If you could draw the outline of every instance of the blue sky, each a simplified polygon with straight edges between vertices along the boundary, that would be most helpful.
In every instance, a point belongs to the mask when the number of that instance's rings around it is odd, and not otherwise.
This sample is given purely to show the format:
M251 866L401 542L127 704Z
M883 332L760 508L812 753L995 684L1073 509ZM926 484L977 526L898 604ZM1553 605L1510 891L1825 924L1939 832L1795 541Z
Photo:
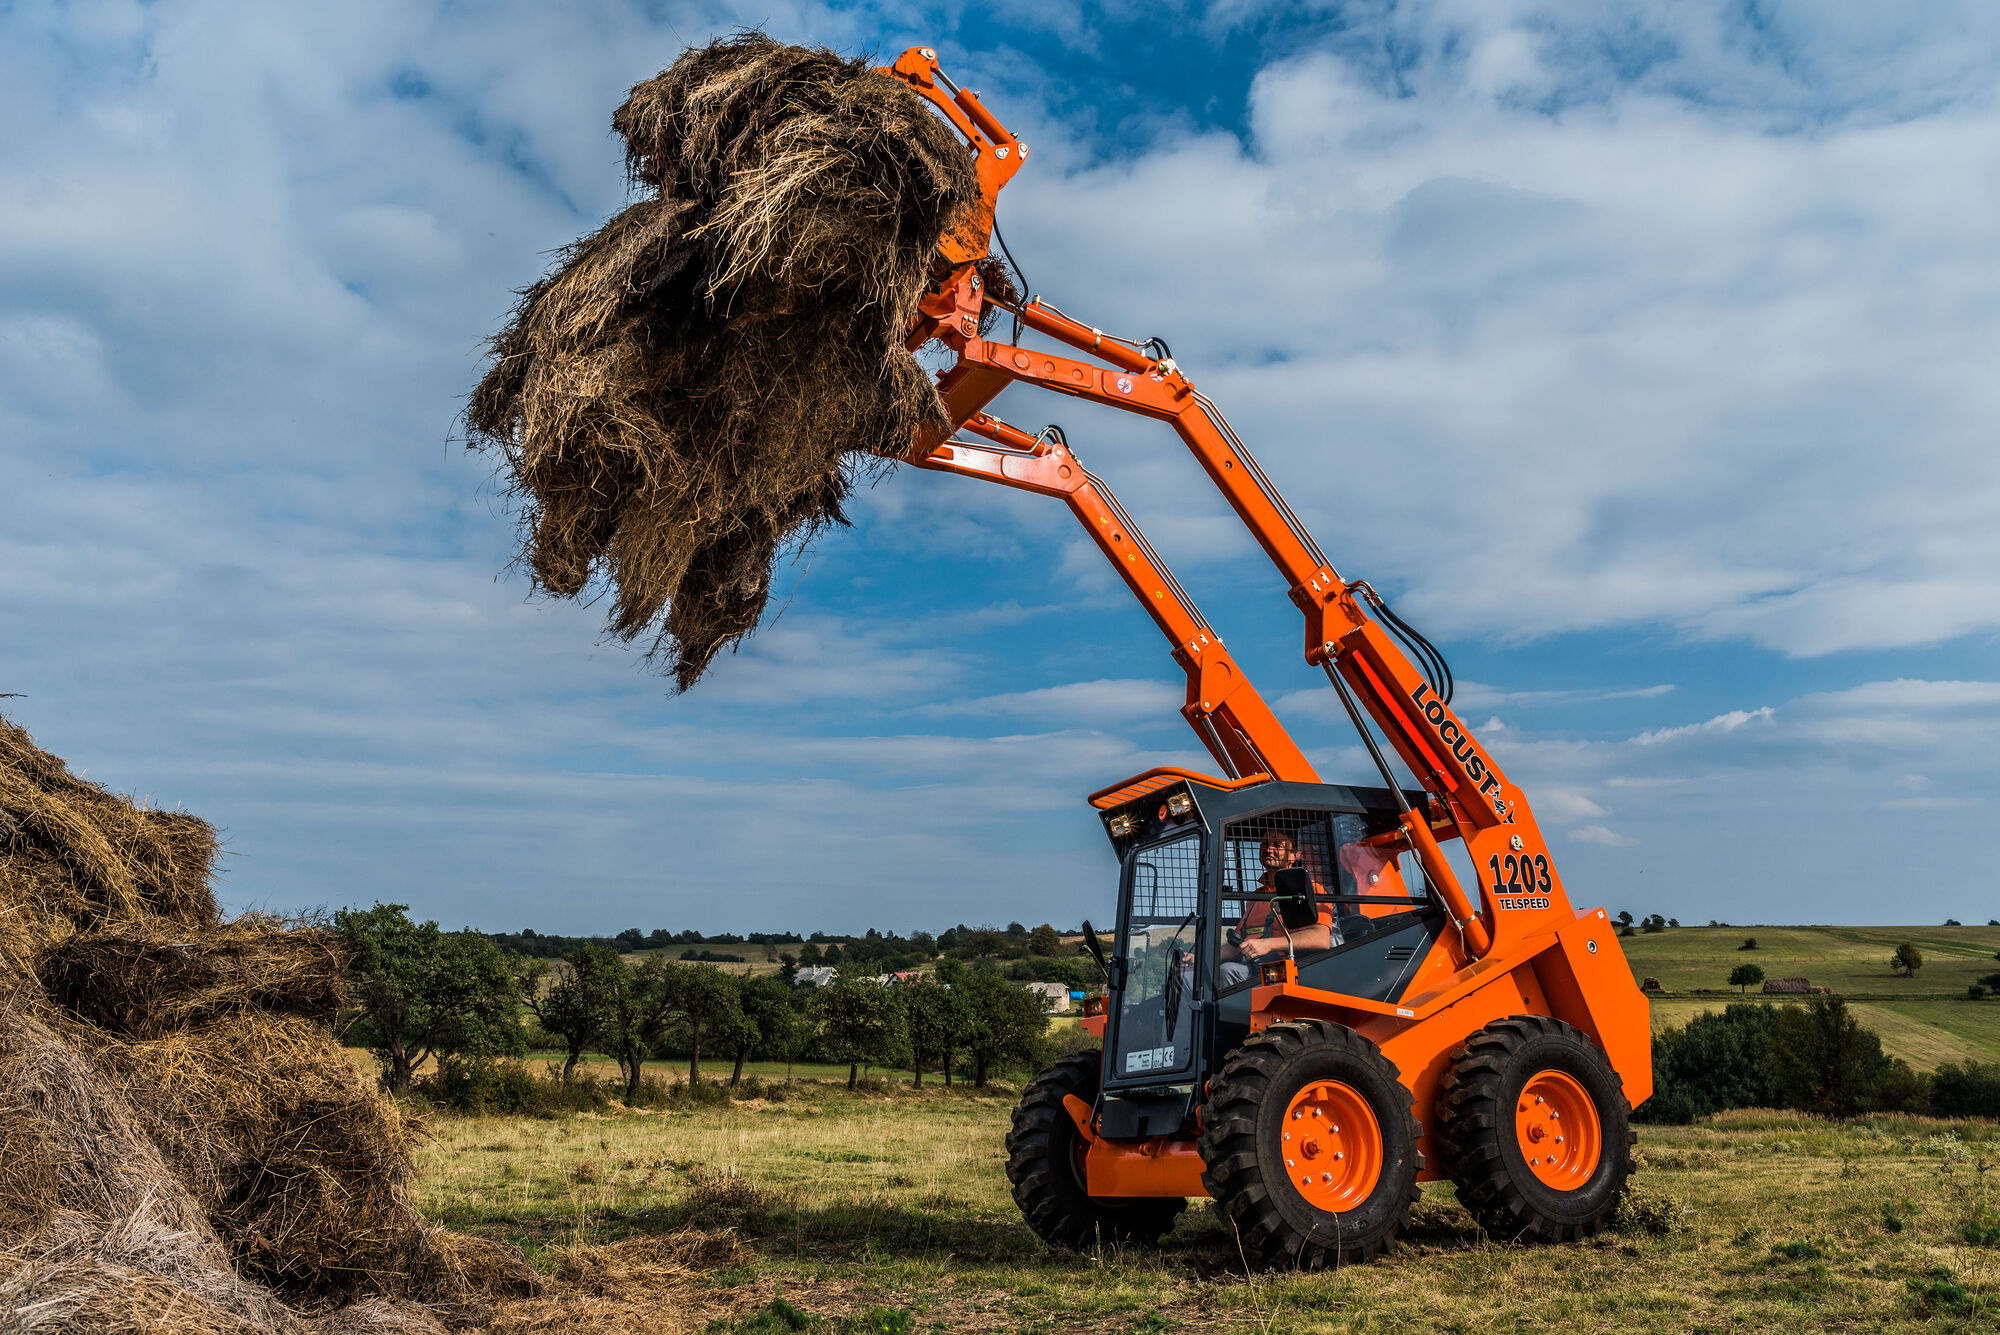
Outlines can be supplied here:
M1988 864L2000 715L2000 403L2000 20L1987 5L1478 3L1387 5L686 6L365 3L337 6L14 3L0 18L0 639L9 713L95 779L223 825L229 902L282 909L393 899L452 924L559 931L901 928L1107 915L1113 867L1083 794L1152 764L1195 761L1166 649L1057 507L903 469L859 498L855 523L780 570L777 617L683 698L599 637L594 609L530 601L486 466L454 442L454 420L512 291L626 199L608 116L628 85L735 26L886 54L926 41L1037 150L1002 198L1001 223L1037 291L1105 328L1164 336L1286 489L1343 573L1370 578L1451 655L1467 716L1531 794L1576 899L1696 922L1930 921L2000 917ZM1011 390L1000 411L1023 426L1054 421L1115 486L1329 778L1367 778L1366 761L1304 664L1284 592L1170 435L1135 420Z

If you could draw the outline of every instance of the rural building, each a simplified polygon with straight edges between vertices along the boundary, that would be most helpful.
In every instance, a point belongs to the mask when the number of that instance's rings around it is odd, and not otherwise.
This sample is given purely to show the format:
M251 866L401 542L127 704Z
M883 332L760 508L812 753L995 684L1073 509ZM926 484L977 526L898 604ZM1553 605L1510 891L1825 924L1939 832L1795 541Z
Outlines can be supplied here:
M797 969L793 982L795 986L809 986L823 987L831 984L837 976L837 966L808 966Z
M1798 994L1829 995L1831 990L1827 987L1811 985L1808 978L1800 977L1773 978L1765 981L1762 991L1767 994Z
M1025 985L1030 992L1042 998L1048 1011L1058 1013L1067 1011L1070 1006L1070 988L1067 984L1048 982L1030 982Z

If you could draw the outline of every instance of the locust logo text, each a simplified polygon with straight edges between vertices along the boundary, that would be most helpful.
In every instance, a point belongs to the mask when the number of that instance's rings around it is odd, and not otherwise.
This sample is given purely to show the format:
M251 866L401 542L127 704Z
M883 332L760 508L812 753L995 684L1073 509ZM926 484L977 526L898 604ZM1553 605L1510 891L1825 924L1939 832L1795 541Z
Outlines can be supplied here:
M1410 696L1446 747L1464 768L1477 787L1478 792L1492 801L1498 814L1507 815L1500 801L1490 795L1501 786L1501 781L1490 772L1490 767L1471 737L1465 735L1457 722L1449 717L1442 703L1433 696L1428 683L1420 683Z

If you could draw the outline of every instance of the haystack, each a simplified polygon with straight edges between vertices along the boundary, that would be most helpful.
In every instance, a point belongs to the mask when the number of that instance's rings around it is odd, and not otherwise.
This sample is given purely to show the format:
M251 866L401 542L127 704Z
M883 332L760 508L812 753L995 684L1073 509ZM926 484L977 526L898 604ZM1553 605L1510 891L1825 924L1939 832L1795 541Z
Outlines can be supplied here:
M543 1284L516 1251L426 1226L409 1200L411 1125L352 1068L331 1030L341 995L341 962L328 933L263 916L222 921L206 881L218 850L213 829L190 815L147 810L80 778L0 717L0 1329L303 1333L344 1307L343 1328L422 1328L480 1320L487 1298L534 1294Z
M911 316L933 273L938 243L978 194L969 151L954 131L907 87L831 52L786 46L753 32L689 52L662 74L637 86L613 117L640 200L564 251L553 273L523 292L466 411L472 443L493 452L520 510L523 562L539 591L562 598L609 586L608 631L625 642L646 636L649 654L687 689L720 651L756 627L780 552L843 519L842 506L858 473L875 461L908 458L919 428L946 426L935 386L903 343Z

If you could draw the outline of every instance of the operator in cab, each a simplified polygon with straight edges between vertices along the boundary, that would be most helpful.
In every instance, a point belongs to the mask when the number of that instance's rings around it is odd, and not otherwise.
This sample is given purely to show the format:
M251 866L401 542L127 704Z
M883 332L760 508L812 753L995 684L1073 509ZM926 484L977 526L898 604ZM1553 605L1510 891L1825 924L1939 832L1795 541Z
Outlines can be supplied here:
M1289 951L1295 958L1334 947L1338 942L1334 926L1334 905L1325 901L1326 889L1315 879L1311 881L1313 920L1302 926L1291 926L1288 934L1285 920L1275 900L1260 900L1249 905L1231 938L1220 947L1219 986L1225 989L1249 981L1253 965L1265 959L1284 958ZM1260 860L1265 869L1257 884L1259 892L1272 893L1277 872L1301 866L1302 860L1296 838L1286 830L1275 830L1265 833L1260 844Z

